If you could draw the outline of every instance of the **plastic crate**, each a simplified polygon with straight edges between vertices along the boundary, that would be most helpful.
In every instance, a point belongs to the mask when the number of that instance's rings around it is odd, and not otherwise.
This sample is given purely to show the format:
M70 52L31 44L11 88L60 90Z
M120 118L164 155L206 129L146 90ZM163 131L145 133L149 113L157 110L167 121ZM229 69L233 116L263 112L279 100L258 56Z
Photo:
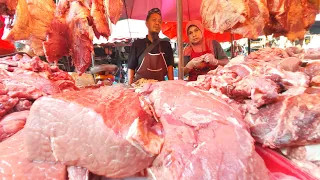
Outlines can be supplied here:
M256 152L262 157L265 162L266 166L272 174L273 173L277 173L277 172L285 174L291 176L295 177L301 180L315 180L317 179L303 171L289 160L275 151L269 148L264 148L260 145L256 144Z

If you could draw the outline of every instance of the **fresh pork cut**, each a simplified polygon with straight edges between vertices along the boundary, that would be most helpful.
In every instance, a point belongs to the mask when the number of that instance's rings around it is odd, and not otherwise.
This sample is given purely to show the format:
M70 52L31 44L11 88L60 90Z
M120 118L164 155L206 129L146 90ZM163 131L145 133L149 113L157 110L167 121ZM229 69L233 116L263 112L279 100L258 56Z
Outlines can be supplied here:
M252 114L248 113L245 119L251 126L251 131L252 135L256 140L264 145L272 148L299 145L306 145L318 142L320 142L319 130L320 130L319 106L320 94L310 94L305 93L294 96L281 97L277 102L268 105L259 109L258 114Z
M269 179L268 172L261 157L255 152L253 139L245 128L240 110L234 108L218 97L209 94L192 87L187 87L184 82L174 81L154 83L153 85L145 85L141 93L148 97L148 102L153 105L156 114L163 125L165 137L165 142L160 154L155 160L152 165L148 170L149 177L158 180L173 180L214 179Z
M58 163L54 164L55 163L34 162L30 161L27 157L27 152L25 144L23 140L25 135L22 130L13 136L6 140L0 143L0 168L1 166L0 177L2 179L17 179L21 180L32 179L66 179L67 175L66 167L63 165Z
M59 161L67 165L87 168L91 172L98 175L102 175L107 177L118 178L130 176L148 167L152 162L154 158L160 151L163 142L161 125L155 121L150 110L148 105L143 100L133 89L129 89L119 85L120 86L103 87L96 89L85 89L71 93L62 93L51 96L44 97L36 101L32 107L25 127L26 133L25 139L28 151L28 157L32 160L37 160L53 162Z

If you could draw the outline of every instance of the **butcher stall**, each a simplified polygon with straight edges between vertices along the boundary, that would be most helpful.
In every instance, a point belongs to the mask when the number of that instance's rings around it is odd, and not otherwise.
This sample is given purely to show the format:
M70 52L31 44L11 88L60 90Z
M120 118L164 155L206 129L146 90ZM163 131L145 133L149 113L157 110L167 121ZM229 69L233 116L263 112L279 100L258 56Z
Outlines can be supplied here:
M320 49L315 47L306 49L299 47L276 48L260 47L246 56L240 55L233 58L224 66L220 66L204 75L198 77L196 81L183 81L182 44L186 36L182 32L184 22L195 19L201 20L212 37L223 37L216 34L226 33L231 42L243 37L249 39L248 43L265 35L284 36L291 41L301 41L315 20L316 14L320 14L318 1L262 1L258 0L244 1L235 0L229 1L206 0L198 1L167 0L157 1L148 0L144 1L125 0L60 1L56 3L51 0L0 1L0 12L6 20L2 38L11 44L18 44L26 41L32 53L18 49L0 57L0 179L66 179L185 180L202 179L279 180L292 179L307 180L320 179L320 103L320 65L319 60ZM110 65L95 66L100 47L104 54L111 57L114 52L123 52L122 46L94 43L93 36L97 40L112 38L112 24L117 24L119 19L144 19L148 10L155 7L160 8L164 22L176 23L176 34L172 33L178 40L179 80L157 82L156 80L141 79L133 84L118 83L114 85L95 82L92 76L100 73L101 69L116 68ZM61 62L62 57L74 67L74 73Z

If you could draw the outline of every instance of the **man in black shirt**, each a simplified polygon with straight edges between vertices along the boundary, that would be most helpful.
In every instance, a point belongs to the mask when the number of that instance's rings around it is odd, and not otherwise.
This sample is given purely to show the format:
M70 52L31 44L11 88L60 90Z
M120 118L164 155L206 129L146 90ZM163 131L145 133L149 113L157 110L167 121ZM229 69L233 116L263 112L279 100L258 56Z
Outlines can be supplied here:
M169 80L173 80L173 66L174 62L173 53L170 42L162 40L159 40L159 34L161 30L162 20L161 13L158 8L152 8L148 13L146 20L146 25L148 29L148 34L145 39L139 39L133 42L129 58L128 65L128 83L131 84L136 81L142 78L147 79L153 79L163 81L165 76L167 76ZM144 52L149 46L155 46L148 52Z

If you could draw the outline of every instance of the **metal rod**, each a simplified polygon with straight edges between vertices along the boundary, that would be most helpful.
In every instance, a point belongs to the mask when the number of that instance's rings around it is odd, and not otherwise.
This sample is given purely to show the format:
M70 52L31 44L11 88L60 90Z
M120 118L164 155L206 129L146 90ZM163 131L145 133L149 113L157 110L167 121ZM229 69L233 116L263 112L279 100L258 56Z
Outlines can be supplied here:
M248 37L248 56L251 52L251 41Z
M184 70L183 72L184 64L183 47L183 39L182 35L183 25L183 15L182 17L183 11L182 0L176 0L177 16L177 33L178 51L178 56L179 60L178 65L178 78L179 80L183 80L184 78Z

